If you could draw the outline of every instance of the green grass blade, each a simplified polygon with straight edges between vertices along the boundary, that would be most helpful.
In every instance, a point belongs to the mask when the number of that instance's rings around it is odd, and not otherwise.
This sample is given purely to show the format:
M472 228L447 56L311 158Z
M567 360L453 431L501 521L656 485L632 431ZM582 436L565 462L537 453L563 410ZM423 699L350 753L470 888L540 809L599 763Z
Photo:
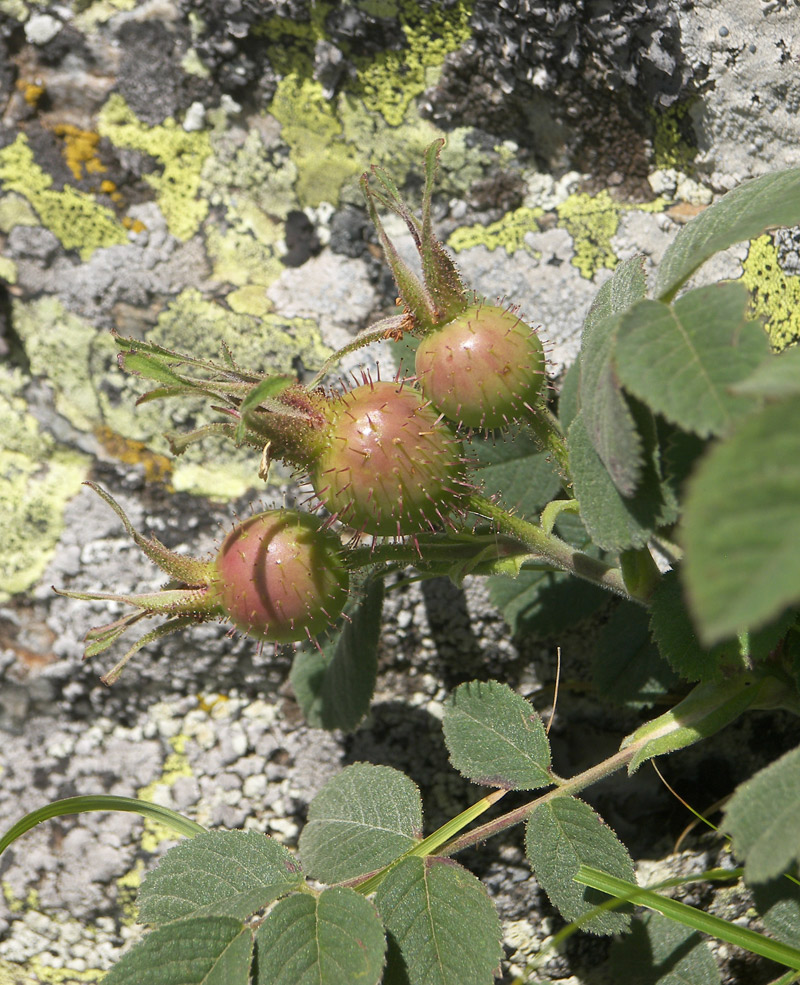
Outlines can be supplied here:
M56 817L70 814L97 811L124 811L137 813L156 822L163 824L181 835L192 837L206 830L203 826L166 807L133 798L110 795L94 795L92 796L80 796L58 800L27 814L13 825L0 839L0 854L23 834L43 821Z
M581 866L573 879L579 883L621 899L650 908L689 927L794 969L800 971L800 950L745 928L740 927L675 900L661 896L651 890L640 888L633 884L611 876L587 866Z

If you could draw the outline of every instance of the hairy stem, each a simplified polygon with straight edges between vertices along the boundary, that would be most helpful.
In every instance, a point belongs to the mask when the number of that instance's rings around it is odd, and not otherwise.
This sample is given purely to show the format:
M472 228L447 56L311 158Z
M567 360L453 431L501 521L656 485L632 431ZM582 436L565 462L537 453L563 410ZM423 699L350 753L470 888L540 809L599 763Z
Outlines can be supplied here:
M526 416L525 421L533 437L542 449L551 455L562 480L562 484L567 492L572 494L572 481L569 468L568 451L563 433L557 419L542 402L531 408Z
M530 553L538 555L555 567L597 584L633 601L642 601L631 596L626 588L620 569L580 552L553 534L548 534L539 526L509 513L501 507L482 496L472 495L468 504L471 511L494 521L500 532L516 539L526 547Z
M612 774L628 764L636 753L630 746L618 752L610 758L567 780L560 781L558 786L524 805L458 837L444 846L437 854L449 856L479 843L524 820L539 806L557 797L575 795L587 787ZM635 744L638 752L639 744Z

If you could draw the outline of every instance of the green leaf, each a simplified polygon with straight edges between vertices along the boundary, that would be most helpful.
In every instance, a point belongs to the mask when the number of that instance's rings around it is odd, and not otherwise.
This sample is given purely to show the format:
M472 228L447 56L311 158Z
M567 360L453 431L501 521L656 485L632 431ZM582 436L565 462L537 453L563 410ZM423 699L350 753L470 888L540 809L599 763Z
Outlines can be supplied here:
M612 315L624 312L638 301L645 297L647 284L644 268L646 257L640 254L619 263L615 269L612 277L604 283L598 291L591 305L584 322L583 329L584 340L592 334L600 322Z
M595 449L587 433L581 411L570 426L568 437L570 468L581 510L581 517L595 544L606 550L620 550L643 547L657 528L673 521L678 513L672 490L660 480L654 459L650 456L635 496L627 499L621 495Z
M712 681L748 668L754 663L766 658L786 633L792 620L792 613L787 613L755 633L714 645L710 648L703 646L698 638L686 607L676 571L666 573L651 599L651 631L660 651L674 669L683 677L690 680Z
M554 635L573 626L608 602L608 592L591 583L562 572L535 570L522 570L517 577L492 576L487 580L492 603L500 609L513 634L547 636Z
M373 985L379 981L384 964L385 942L384 931L374 905L352 889L341 887L325 889L318 897L305 894L298 894L278 902L256 934L256 966L255 985Z
M588 432L594 447L620 492L627 496L632 495L637 485L643 464L641 439L636 431L635 423L617 378L615 362L616 337L622 313L645 295L644 256L636 256L619 264L612 278L599 289L584 322L581 344L578 398L571 412L570 424L579 407L584 409Z
M444 737L454 768L474 782L487 786L508 789L529 790L551 785L549 742L539 715L527 700L506 685L495 681L482 682L473 681L459 686L445 703L443 722Z
M589 805L575 797L561 796L552 799L537 807L528 817L525 838L526 853L538 881L553 903L567 920L577 919L603 900L599 894L575 883L573 878L582 864L588 862L618 877L635 881L633 864L627 851L613 831ZM631 918L625 913L605 911L583 924L582 928L598 934L611 934L625 931Z
M206 831L203 826L168 808L141 800L113 795L91 795L68 798L53 802L31 812L14 824L0 839L0 854L23 834L45 820L70 814L98 811L111 811L134 812L166 826L181 835L193 837Z
M787 753L738 787L725 809L722 830L731 835L733 851L737 857L744 860L746 881L753 883L762 883L784 872L800 861L800 747Z
M226 917L203 917L190 919L154 930L133 946L110 971L103 980L104 985L182 985L248 985L253 944L251 933L240 921Z
M612 943L609 959L609 969L612 980L632 985L717 985L721 981L716 962L704 938L697 932L656 913L648 912L633 918L630 933Z
M566 372L560 389L558 405L558 417L563 433L566 434L572 421L577 414L580 408L579 392L581 368L580 363L580 353Z
M254 831L213 831L199 835L191 841L178 845L167 853L156 869L147 875L139 891L138 900L140 923L159 925L190 916L215 915L245 919L277 898L299 887L304 881L300 866L289 851L267 836Z
M643 301L625 315L619 330L616 353L619 377L624 387L658 413L685 430L704 437L728 431L734 421L752 409L752 400L729 393L729 386L744 379L768 356L770 344L760 323L747 320L748 292L743 284L735 282L710 285L685 294L671 306L656 301Z
M236 441L244 441L246 434L246 415L266 401L268 410L270 409L269 402L279 395L289 387L297 382L296 378L284 375L274 375L264 379L250 390L239 406L239 411L241 418L236 429ZM281 406L281 410L286 410L285 406Z
M707 646L744 630L758 628L800 598L800 496L800 397L767 406L747 419L734 435L711 449L688 486L683 531L685 550L685 581L689 602L702 640Z
M473 438L468 450L477 454L478 476L488 495L499 492L503 505L528 517L536 516L541 510L560 490L560 478L548 454L539 450L539 446L523 431L508 438L492 436L485 439Z
M779 400L800 395L800 346L795 345L777 354L771 355L760 364L750 376L735 384L730 388L733 393L738 395L762 398L766 400Z
M581 374L579 390L581 414L587 434L595 451L620 494L629 497L633 495L639 483L644 465L643 447L630 406L619 382L615 352L618 333L624 316L617 313L597 323L588 337L584 334L581 352Z
M650 706L678 685L678 678L662 657L650 636L647 610L632 603L623 602L614 611L599 635L593 661L593 679L600 695L616 704L636 708Z
M390 936L390 947L402 967L387 974L386 985L401 981L416 985L491 985L502 959L501 928L495 908L481 882L473 875L449 859L411 857L403 860L392 868L377 891L375 902Z
M771 696L777 680L766 675L740 675L722 683L708 682L696 685L690 693L668 712L646 723L624 739L620 748L625 749L632 745L639 747L628 766L628 771L631 775L645 762L657 756L681 749L713 734L736 719L762 696Z
M383 580L377 577L368 581L359 600L349 603L345 610L345 622L318 640L321 650L311 643L305 643L297 652L290 675L290 681L309 725L320 728L353 731L367 714L374 690L377 673L377 647L380 631L383 600Z
M782 876L770 881L753 885L752 889L755 905L767 931L778 940L800 950L800 887L796 880Z
M307 823L300 836L299 847L305 869L311 877L330 883L349 879L387 865L414 846L421 836L422 822L422 806L418 789L410 777L390 767L359 763L347 767L326 785L310 804Z
M706 209L681 229L666 250L658 267L654 295L658 299L670 299L698 267L716 253L736 243L754 238L770 228L800 224L800 169L791 169L766 175L743 183Z

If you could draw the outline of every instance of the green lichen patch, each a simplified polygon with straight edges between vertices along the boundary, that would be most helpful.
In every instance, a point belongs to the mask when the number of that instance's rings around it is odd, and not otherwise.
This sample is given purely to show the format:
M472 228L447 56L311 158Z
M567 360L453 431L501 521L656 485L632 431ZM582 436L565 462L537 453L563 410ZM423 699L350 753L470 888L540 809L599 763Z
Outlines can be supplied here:
M63 528L63 510L68 500L77 493L90 465L88 457L59 446L50 436L40 430L38 423L28 413L21 393L24 380L19 372L7 369L0 372L0 418L3 422L3 433L0 439L0 540L4 548L0 554L0 602L27 589L38 581L54 553Z
M300 204L314 207L323 202L338 204L341 185L364 170L364 149L358 149L345 139L342 126L329 101L325 98L321 84L312 79L290 74L280 81L270 107L271 114L282 124L281 136L290 148L291 159L297 170L295 192Z
M16 283L17 277L17 266L11 259L0 256L0 280L10 284Z
M425 11L419 3L402 0L395 6L406 42L399 50L388 50L370 61L353 53L358 75L352 86L353 93L360 97L369 111L380 114L391 127L401 124L410 105L433 80L427 76L427 69L440 67L447 53L457 50L471 35L470 22L473 4L470 0L460 0L446 10L435 4Z
M510 256L521 248L530 249L524 239L526 234L539 228L537 220L545 211L540 208L522 207L507 213L499 220L487 226L476 224L459 228L448 238L448 246L456 252L481 245L492 251L502 246Z
M574 246L573 265L577 267L583 276L590 279L601 268L613 269L618 261L611 247L611 238L617 231L622 210L620 204L614 201L609 193L605 190L594 196L583 193L574 194L556 208L560 225L572 235Z
M65 310L59 299L53 296L46 296L30 302L14 301L13 316L15 329L23 344L33 375L47 379L53 389L56 409L76 428L83 431L93 431L102 421L102 412L97 393L97 382L109 373L120 375L116 362L116 351L111 336ZM54 358L54 339L58 339L58 358Z
M196 233L201 223L208 213L209 203L199 195L201 175L205 162L212 152L210 136L205 130L188 132L170 117L160 125L150 127L140 121L130 109L121 95L112 94L101 111L98 121L98 133L107 138L116 146L132 148L154 157L162 167L161 174L145 174L144 178L154 189L157 201L171 233L179 239L186 240Z
M55 235L67 250L77 249L82 259L87 260L98 247L127 243L128 233L111 210L97 203L91 195L66 185L61 192L52 189L53 179L35 162L33 153L24 134L19 134L13 143L0 150L0 186L25 198L38 216L41 223Z
M0 197L0 231L7 233L16 226L39 226L39 221L27 200L22 195L11 193Z
M748 255L743 264L742 282L746 285L752 296L752 311L754 316L762 318L772 346L776 350L781 350L800 341L800 277L786 274L779 265L777 251L771 236L766 234L751 241Z
M653 163L655 168L660 169L669 168L684 172L691 173L693 163L697 153L697 148L688 137L691 132L690 103L678 103L663 111L651 110L655 128L653 139Z

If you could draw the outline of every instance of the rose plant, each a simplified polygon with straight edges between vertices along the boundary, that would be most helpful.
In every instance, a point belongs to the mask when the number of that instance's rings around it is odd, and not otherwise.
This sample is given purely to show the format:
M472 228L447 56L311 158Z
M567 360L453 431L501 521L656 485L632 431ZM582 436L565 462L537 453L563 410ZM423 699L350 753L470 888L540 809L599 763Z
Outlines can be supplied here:
M142 400L206 394L223 418L171 441L176 452L214 432L257 449L262 476L273 459L292 464L310 485L308 511L270 510L234 526L213 559L182 558L135 531L111 497L98 489L140 547L171 579L163 591L140 596L62 591L72 597L124 601L134 613L88 634L86 656L102 652L143 617L165 620L130 649L106 680L114 680L132 652L196 621L219 617L256 640L301 643L290 678L311 725L354 730L368 710L376 676L380 615L387 574L412 566L419 576L488 577L491 594L515 633L558 628L596 610L611 593L618 601L597 640L594 683L597 694L642 709L670 696L672 706L622 739L617 753L572 778L554 772L547 733L534 707L500 681L474 681L457 688L446 704L442 728L453 766L468 779L493 789L462 814L424 838L419 792L408 776L388 768L356 763L324 787L311 806L296 856L255 832L209 832L163 808L115 797L72 798L28 815L0 841L0 852L38 821L69 811L117 808L155 815L193 838L170 851L140 889L140 920L152 929L107 976L108 985L136 982L261 982L489 984L500 962L499 920L483 887L452 855L523 822L527 856L540 884L569 924L600 934L624 933L632 926L626 900L662 914L639 922L653 954L673 955L651 979L666 985L678 961L681 980L713 982L716 968L696 929L784 964L786 985L800 973L800 904L787 879L799 862L800 748L790 752L734 791L722 823L744 868L699 873L689 878L743 879L755 890L765 934L742 928L636 885L631 858L614 833L577 794L601 778L700 741L753 708L798 710L800 671L800 348L773 353L741 282L689 287L690 276L715 253L778 224L800 223L800 169L766 175L730 192L684 227L668 247L649 291L641 256L620 263L586 315L579 359L562 380L556 409L548 403L543 342L515 309L468 293L432 226L433 187L441 140L426 153L421 219L412 214L389 175L376 167L361 179L367 205L398 287L402 312L371 326L327 362L310 383L194 359L141 340L118 338L121 366L157 384ZM389 338L413 373L342 387L329 381L342 355ZM403 219L420 254L421 278L405 263L381 224L379 205ZM510 791L538 791L533 798L475 828L472 822Z

